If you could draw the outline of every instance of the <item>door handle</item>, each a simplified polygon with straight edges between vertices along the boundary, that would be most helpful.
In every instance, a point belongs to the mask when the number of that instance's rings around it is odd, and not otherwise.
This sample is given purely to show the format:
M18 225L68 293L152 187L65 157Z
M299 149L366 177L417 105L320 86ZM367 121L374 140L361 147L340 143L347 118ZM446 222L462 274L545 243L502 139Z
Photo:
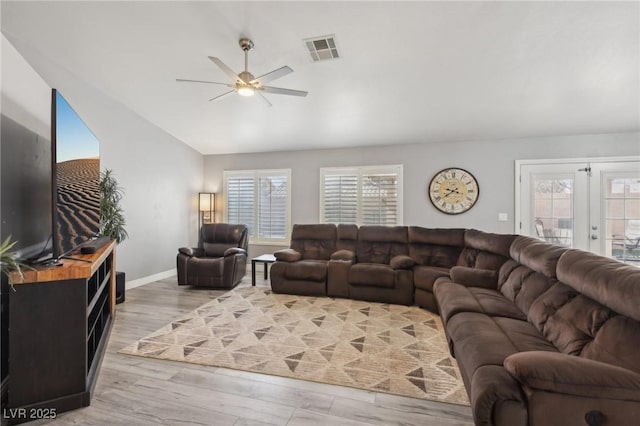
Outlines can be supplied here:
M596 240L598 239L598 235L596 234L591 234L591 238L592 240Z

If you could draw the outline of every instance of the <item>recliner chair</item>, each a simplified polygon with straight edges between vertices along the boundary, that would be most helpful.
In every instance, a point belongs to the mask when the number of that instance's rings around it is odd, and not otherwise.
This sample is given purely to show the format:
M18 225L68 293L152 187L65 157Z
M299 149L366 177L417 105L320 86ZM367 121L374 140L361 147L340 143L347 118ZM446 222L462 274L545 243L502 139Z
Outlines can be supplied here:
M204 224L200 231L199 248L191 248L181 247L177 256L178 285L232 289L242 280L246 272L248 237L248 230L246 225L219 224Z

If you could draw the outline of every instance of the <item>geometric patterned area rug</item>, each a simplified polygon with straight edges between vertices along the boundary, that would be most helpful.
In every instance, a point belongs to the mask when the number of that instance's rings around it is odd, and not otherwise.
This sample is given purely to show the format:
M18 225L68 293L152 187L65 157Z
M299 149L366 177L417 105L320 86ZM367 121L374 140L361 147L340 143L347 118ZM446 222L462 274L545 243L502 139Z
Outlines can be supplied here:
M450 357L439 317L421 308L326 297L310 297L272 293L269 288L249 287L230 291L123 349L119 353L269 374L450 403L470 405L455 360Z

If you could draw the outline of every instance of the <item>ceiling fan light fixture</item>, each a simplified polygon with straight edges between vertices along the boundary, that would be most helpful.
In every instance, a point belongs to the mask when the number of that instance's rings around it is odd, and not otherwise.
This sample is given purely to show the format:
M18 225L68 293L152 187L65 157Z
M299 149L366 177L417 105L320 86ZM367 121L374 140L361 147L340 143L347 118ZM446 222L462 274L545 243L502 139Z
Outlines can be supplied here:
M242 86L244 87L240 87L237 89L237 93L242 96L249 97L249 96L253 96L255 92L254 88L249 86Z

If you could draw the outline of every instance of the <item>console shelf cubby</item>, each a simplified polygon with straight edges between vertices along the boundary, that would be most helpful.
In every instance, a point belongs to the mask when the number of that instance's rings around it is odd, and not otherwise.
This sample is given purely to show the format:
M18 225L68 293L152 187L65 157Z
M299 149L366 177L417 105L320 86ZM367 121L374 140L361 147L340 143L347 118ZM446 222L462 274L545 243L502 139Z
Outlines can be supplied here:
M10 279L16 291L10 291L9 320L9 369L8 408L24 408L26 413L41 413L39 409L52 410L58 413L89 405L115 314L115 242L111 242L92 254L76 256L91 261L63 260L62 266L35 269L23 272L23 277L13 272ZM34 419L21 417L9 423L18 423Z

